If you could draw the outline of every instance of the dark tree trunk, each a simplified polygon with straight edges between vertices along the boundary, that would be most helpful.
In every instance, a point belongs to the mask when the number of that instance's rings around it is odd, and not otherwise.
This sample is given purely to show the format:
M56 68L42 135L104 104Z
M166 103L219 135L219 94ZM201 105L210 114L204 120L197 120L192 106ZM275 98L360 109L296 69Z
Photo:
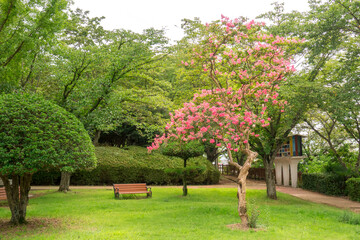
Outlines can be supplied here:
M267 189L267 196L268 198L276 200L277 198L276 189L275 178L274 169L274 165L273 167L275 157L274 157L266 155L264 156L263 157L263 162L265 169L265 177Z
M182 175L183 175L183 196L187 196L188 192L186 178L186 164L187 160L184 159L184 171Z
M243 165L244 164L246 160L246 156L244 155L245 154L239 153L235 155L235 157L237 161L237 162L239 165Z
M355 165L355 173L358 177L359 176L360 172L359 173L360 169L360 151L359 151L357 161ZM360 142L359 144L359 148L360 150Z
M30 184L32 176L31 174L25 174L21 176L16 175L12 175L12 183L11 185L8 176L0 176L5 186L6 193L9 207L11 212L11 218L10 222L14 225L25 224L26 222L26 210L28 203L28 194L30 190Z
M65 192L70 191L70 187L69 189L70 183L71 173L69 172L61 172L61 178L60 185L58 191L63 192Z
M101 131L100 130L96 130L93 141L93 145L96 146L98 146L100 137L101 135Z
M216 164L216 168L218 168L217 161L219 153L218 152L218 148L211 145L205 145L205 151L207 159L212 163L215 162Z

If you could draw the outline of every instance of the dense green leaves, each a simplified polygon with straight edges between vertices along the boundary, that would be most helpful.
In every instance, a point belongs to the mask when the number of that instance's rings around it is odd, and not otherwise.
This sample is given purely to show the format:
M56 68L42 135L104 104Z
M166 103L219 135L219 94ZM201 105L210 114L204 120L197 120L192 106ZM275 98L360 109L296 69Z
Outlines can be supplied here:
M347 178L345 175L337 174L312 173L307 173L302 175L302 188L322 193L329 195L345 195L346 183Z
M176 142L175 141L164 144L161 148L162 155L163 154L169 156L175 156L184 159L185 161L190 158L200 156L202 156L204 152L204 145L196 141L193 141L186 143L180 141Z
M347 189L350 199L354 201L359 201L360 203L360 178L351 178L346 181L346 185Z
M160 185L167 184L181 184L182 172L176 171L181 168L183 164L183 160L179 158L165 156L159 153L148 154L146 148L133 146L127 148L107 147L96 147L96 156L98 160L98 166L90 171L84 170L77 170L72 176L71 180L73 185L110 185L116 183L132 183L145 182L148 184L156 184ZM190 184L211 184L218 183L220 174L204 157L189 158L189 169L188 174L192 177L188 178ZM33 175L33 185L49 184L48 185L58 184L60 180L60 173L57 171L41 171ZM200 168L204 171L199 171Z
M27 173L31 174L41 169L57 168L71 172L80 168L87 168L95 166L96 162L93 145L92 145L89 137L82 124L77 118L60 107L35 95L23 94L13 94L0 96L0 175L21 175Z
M25 86L31 77L37 59L39 55L43 54L45 49L47 49L63 26L66 15L65 10L69 2L65 0L32 0L28 1L20 0L5 0L0 2L0 78L1 80L0 85L6 88L0 88L1 92L14 90L14 87Z
M306 117L308 124L319 136L337 158L339 163L345 167L344 160L337 151L345 143L357 148L356 152L359 153L360 134L359 127L360 122L359 93L359 55L360 31L360 2L348 0L335 0L319 1L313 0L309 2L310 10L302 13L295 11L288 13L284 13L283 4L275 4L274 11L261 15L275 23L269 27L269 31L279 34L294 36L307 39L297 58L301 64L301 70L298 74L298 78L302 79L307 85L299 85L302 90L308 94L305 98L298 98L301 103L311 103L311 107ZM355 174L359 174L360 154L352 166L345 166ZM335 136L335 132L344 134Z

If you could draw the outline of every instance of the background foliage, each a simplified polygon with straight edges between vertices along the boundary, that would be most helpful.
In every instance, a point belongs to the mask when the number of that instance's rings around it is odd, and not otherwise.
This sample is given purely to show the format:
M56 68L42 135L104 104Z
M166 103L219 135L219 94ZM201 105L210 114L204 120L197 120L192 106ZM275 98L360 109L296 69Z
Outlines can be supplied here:
M96 154L98 161L98 166L94 169L90 171L81 170L74 173L71 180L71 184L76 185L110 185L116 183L130 183L145 182L149 184L163 185L170 184L181 184L181 172L177 173L176 170L183 167L183 160L175 157L168 157L158 153L147 154L147 149L141 147L132 146L122 149L114 147L96 147ZM189 180L190 184L213 184L218 183L220 174L205 157L198 157L188 159L188 164L191 170L195 167L200 167L204 171L194 171L189 173ZM60 177L60 173L56 171L43 171L34 175L32 184L37 185L58 184Z

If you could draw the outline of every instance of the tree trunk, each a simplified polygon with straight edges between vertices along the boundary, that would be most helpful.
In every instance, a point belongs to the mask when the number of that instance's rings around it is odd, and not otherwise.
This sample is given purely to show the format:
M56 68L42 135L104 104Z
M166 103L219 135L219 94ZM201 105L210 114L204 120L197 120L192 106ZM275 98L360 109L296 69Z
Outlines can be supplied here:
M31 174L25 174L21 176L16 175L12 175L12 183L11 185L8 176L0 176L5 186L6 193L9 207L11 212L11 218L10 222L14 225L25 224L26 222L26 210L28 203L28 194L30 190L30 184L32 176Z
M247 228L249 227L249 223L247 211L246 200L246 176L240 176L240 173L238 178L239 178L237 191L238 199L238 213L240 217L242 226L245 228Z
M186 178L186 161L184 158L184 170L182 176L183 174L183 196L187 196L188 192Z
M185 178L183 180L183 196L187 196L188 192L187 185Z
M218 148L214 146L210 145L205 145L205 151L207 159L212 163L215 162L215 163L217 162L219 154L218 152ZM218 168L217 164L216 164L216 168Z
M360 151L359 151L357 161L355 165L355 172L356 176L359 176L360 172L359 173L360 169ZM360 142L359 144L359 148L360 150Z
M68 191L70 191L70 187L69 189L70 183L71 173L69 172L61 172L61 178L60 185L58 191L66 193Z
M232 156L230 150L228 150L228 155L230 159L229 163L239 169L238 182L237 180L238 186L237 190L238 202L238 213L240 217L241 221L241 224L243 228L247 228L249 227L249 223L247 211L246 200L246 181L249 170L253 161L254 161L258 154L257 153L252 151L248 148L243 151L243 152L247 157L245 163L241 166L237 163L233 162Z
M277 198L276 190L275 177L273 163L274 165L274 157L268 156L269 155L265 155L264 157L263 155L263 162L265 169L265 177L267 189L267 196L268 198L276 200Z
M93 145L96 146L98 146L100 137L101 135L101 131L100 130L96 130L93 141Z

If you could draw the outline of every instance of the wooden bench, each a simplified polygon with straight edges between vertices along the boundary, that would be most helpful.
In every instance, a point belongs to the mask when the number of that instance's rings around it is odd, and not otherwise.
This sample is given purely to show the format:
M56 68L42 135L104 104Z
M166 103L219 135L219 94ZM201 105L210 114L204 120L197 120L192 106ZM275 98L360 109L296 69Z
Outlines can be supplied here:
M146 183L137 183L135 184L113 184L114 194L115 194L115 198L119 198L119 195L122 194L135 194L146 193L147 195L147 197L152 197L152 193L151 188L146 186Z
M0 200L7 200L7 198L6 194L5 187L0 187Z
M5 187L0 187L0 200L7 200L7 197ZM20 196L20 186L19 188L19 198Z

